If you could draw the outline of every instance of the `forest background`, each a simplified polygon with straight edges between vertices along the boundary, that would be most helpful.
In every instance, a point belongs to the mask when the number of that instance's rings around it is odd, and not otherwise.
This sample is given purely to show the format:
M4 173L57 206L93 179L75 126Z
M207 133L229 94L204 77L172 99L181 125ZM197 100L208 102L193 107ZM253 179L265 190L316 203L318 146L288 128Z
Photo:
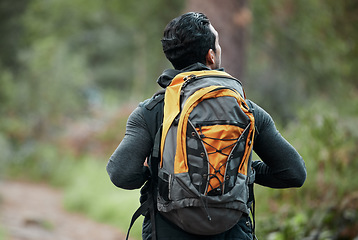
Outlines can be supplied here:
M308 179L301 189L274 190L256 186L256 229L259 239L356 239L358 235L358 147L358 80L358 0L317 0L307 1L285 0L266 1L262 0L184 0L141 0L94 1L85 0L0 0L0 179L22 179L49 183L65 191L64 206L70 211L81 212L96 220L116 226L126 231L131 215L138 206L139 192L119 190L111 184L105 171L107 160L123 137L127 117L139 102L151 96L158 88L155 81L163 70L170 67L162 52L160 41L163 30L168 21L186 11L201 11L207 14L218 31L223 52L223 67L243 82L248 97L268 111L275 120L277 127L287 140L295 146L307 163ZM135 227L133 236L140 239L140 222Z

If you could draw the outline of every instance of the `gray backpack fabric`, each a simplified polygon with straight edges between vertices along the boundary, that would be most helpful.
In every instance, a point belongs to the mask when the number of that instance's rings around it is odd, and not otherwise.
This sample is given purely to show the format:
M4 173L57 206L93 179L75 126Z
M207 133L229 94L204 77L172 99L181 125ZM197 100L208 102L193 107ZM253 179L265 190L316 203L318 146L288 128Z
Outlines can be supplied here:
M251 155L255 130L254 117L245 101L245 95L240 82L223 71L195 71L182 73L175 77L165 91L163 122L160 143L158 171L157 201L157 210L166 218L187 232L200 235L213 235L226 231L234 226L239 220L243 213L250 214L247 205L249 194L248 184L251 171Z

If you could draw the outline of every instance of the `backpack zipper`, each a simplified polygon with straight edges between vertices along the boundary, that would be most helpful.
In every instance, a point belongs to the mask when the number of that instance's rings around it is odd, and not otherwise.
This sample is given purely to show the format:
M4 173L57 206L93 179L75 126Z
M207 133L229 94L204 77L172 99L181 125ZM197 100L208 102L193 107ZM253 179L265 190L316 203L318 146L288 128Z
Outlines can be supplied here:
M242 87L242 85L241 81L233 77L228 76L216 75L205 75L199 76L192 74L187 76L186 76L183 78L184 82L182 86L182 88L186 87L189 84L194 81L206 78L222 78L234 80L237 81Z

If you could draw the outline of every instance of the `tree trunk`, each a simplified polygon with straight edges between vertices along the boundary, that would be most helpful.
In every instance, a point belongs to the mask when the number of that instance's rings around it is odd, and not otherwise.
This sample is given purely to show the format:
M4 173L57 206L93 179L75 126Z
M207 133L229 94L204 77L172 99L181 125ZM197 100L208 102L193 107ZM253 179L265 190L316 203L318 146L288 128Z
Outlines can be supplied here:
M187 0L186 7L187 12L192 11L201 12L208 16L212 24L219 33L219 40L222 50L222 67L224 67L227 72L244 82L244 76L246 59L245 50L247 43L248 27L251 21L251 12L248 7L248 1L246 0Z

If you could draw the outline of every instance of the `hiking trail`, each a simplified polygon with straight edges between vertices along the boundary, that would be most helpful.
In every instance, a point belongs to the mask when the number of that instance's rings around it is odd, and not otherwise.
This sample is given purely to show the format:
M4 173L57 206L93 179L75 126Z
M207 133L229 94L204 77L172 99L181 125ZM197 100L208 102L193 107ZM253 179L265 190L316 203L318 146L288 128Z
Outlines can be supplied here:
M89 219L78 213L70 213L65 210L62 205L63 193L59 190L55 189L44 183L34 183L19 181L0 181L0 231L5 233L5 237L3 240L94 240L118 240L125 239L125 235L114 227L99 223Z

